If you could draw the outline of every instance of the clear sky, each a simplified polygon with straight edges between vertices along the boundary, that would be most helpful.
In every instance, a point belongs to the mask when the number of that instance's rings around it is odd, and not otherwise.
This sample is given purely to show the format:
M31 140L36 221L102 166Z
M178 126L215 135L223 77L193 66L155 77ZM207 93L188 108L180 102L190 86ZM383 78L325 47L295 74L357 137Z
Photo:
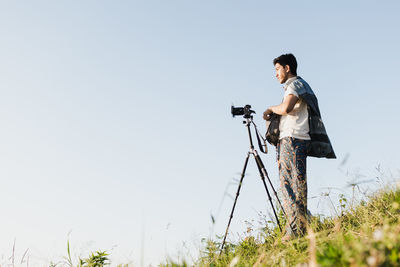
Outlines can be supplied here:
M238 179L249 146L246 131L241 119L230 117L230 106L250 104L256 112L255 121L263 133L265 127L261 115L266 108L281 101L284 91L275 78L272 60L283 53L293 52L299 62L298 74L308 81L318 97L323 118L338 160L312 159L308 160L309 208L313 214L329 214L333 212L323 194L330 191L333 199L340 193L350 194L349 181L375 179L368 186L373 187L378 174L375 167L380 166L386 178L399 178L399 130L398 104L399 98L400 22L398 1L152 1L88 1L1 1L0 6L0 178L0 209L2 214L0 232L0 258L4 263L11 254L14 240L18 257L28 248L32 267L59 260L66 254L66 241L70 240L74 255L85 256L89 250L101 249L111 251L115 263L156 264L171 256L196 254L201 238L224 233L233 200L223 194L235 195L237 186L233 178ZM268 214L270 209L255 163L251 160L232 223L230 238L234 239L246 230L245 220L258 220L258 213ZM270 146L270 154L261 156L275 186L279 187L274 149ZM211 213L217 219L213 229L210 217Z

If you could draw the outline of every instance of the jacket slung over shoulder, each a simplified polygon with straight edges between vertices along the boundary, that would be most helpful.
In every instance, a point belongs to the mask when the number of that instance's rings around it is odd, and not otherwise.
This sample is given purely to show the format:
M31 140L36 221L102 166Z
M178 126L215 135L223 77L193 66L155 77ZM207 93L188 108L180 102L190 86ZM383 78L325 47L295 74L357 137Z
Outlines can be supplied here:
M298 94L308 105L309 132L311 143L310 148L307 154L309 156L315 157L336 158L333 148L328 136L324 125L322 121L321 115L318 104L318 101L314 93L308 83L298 76L291 84L292 87Z

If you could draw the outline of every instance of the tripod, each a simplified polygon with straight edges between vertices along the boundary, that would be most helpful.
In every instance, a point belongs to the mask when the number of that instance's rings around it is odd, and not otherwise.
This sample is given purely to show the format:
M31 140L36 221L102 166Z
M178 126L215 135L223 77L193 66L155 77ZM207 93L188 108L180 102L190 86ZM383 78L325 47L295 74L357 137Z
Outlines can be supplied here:
M252 154L254 156L259 172L262 181L268 197L270 203L276 220L280 230L282 233L282 230L279 219L277 215L276 211L272 202L272 199L265 180L265 176L268 180L274 194L286 218L286 214L283 207L273 186L267 172L261 159L257 151L254 147L250 127L250 125L253 124L257 135L258 134L256 126L253 121L253 116L249 115L243 117L247 120L242 122L247 126L250 144L250 149L245 160L244 166L242 171L240 180L236 194L233 207L230 216L228 224L222 244L220 254L222 253L225 243L231 221L233 217L234 210L236 206L237 201L245 174L250 155Z

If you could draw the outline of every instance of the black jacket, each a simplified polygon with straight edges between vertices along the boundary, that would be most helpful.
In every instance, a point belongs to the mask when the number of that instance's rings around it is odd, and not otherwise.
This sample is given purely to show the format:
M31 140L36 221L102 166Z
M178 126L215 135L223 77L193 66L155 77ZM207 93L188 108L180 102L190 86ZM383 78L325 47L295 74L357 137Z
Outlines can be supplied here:
M309 134L311 139L311 144L307 156L318 157L332 158L336 158L334 151L321 118L320 109L319 111L318 101L314 93L308 83L298 76L294 80L284 86L291 86L298 94L307 104L308 108Z

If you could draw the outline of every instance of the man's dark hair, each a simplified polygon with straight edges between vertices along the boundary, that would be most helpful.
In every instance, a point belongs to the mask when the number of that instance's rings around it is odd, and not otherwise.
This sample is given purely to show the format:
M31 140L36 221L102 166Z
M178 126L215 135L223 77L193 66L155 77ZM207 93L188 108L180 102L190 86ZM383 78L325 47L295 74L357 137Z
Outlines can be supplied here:
M297 62L295 56L292 54L284 54L274 59L273 62L274 65L278 63L284 67L284 66L289 65L290 69L290 71L293 75L297 76Z

